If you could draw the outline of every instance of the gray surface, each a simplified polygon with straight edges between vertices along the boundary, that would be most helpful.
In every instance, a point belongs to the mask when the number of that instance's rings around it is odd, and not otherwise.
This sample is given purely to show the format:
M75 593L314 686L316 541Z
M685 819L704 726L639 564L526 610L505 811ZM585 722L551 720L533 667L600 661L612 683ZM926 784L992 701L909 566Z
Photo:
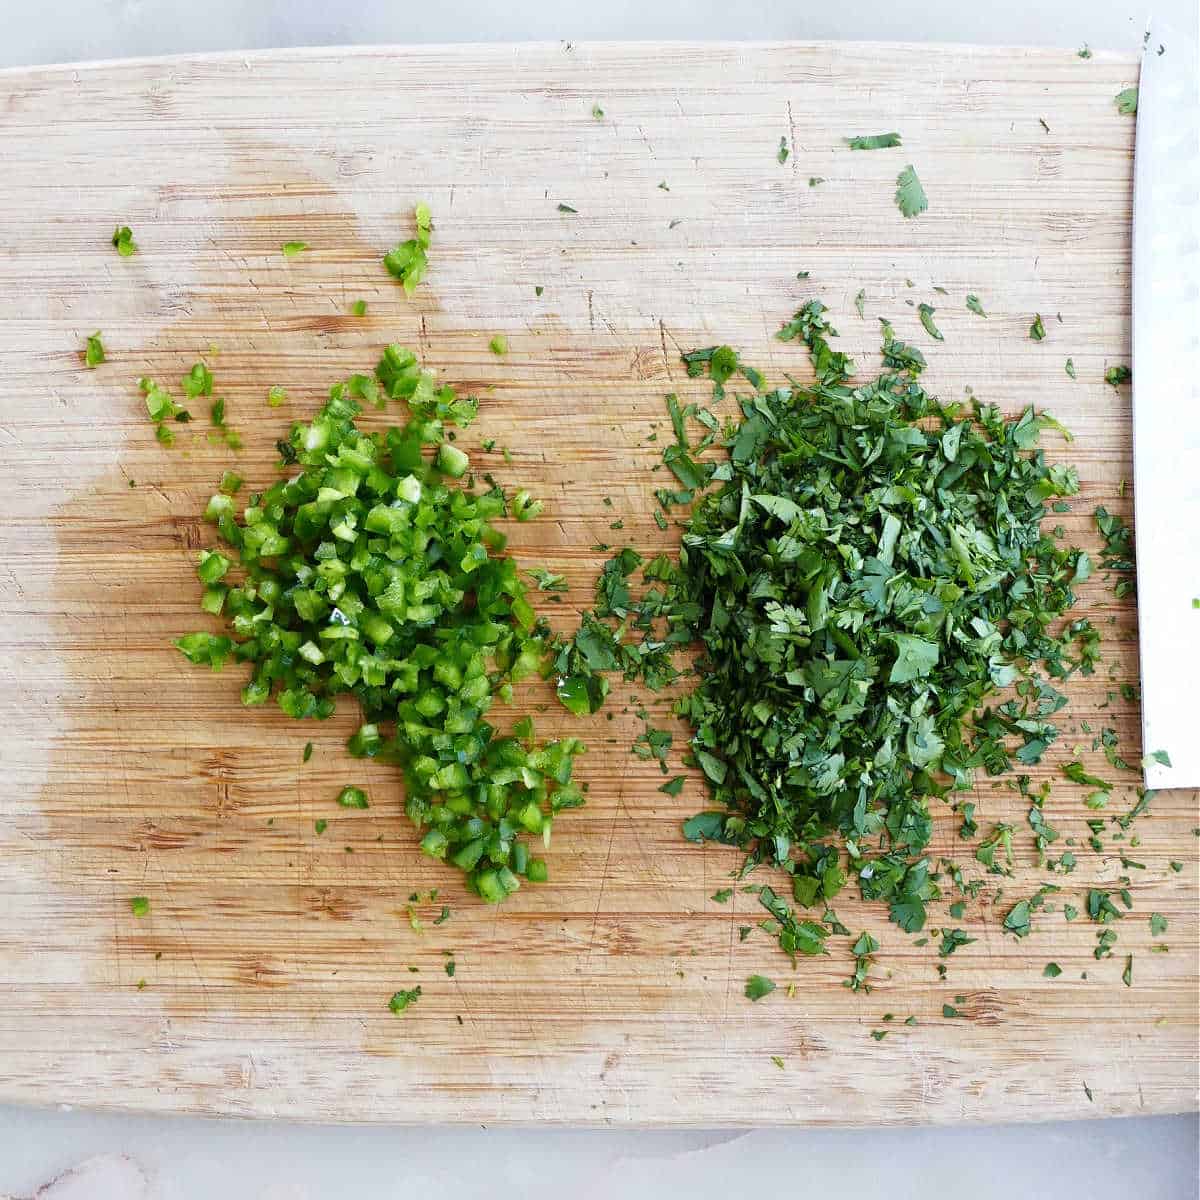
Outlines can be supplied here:
M835 39L960 42L1078 46L1087 42L1095 48L1128 49L1138 47L1150 5L1116 0L1017 0L986 4L949 0L922 0L920 4L883 0L819 3L790 0L509 0L501 5L481 0L346 0L205 0L53 0L21 5L9 0L0 47L0 66L154 54L286 46L373 43L619 39ZM1183 30L1188 13L1195 26L1196 0L1164 0L1153 8Z
M245 1197L297 1200L352 1197L356 1200L492 1200L500 1196L552 1200L649 1200L685 1196L690 1200L734 1200L749 1196L887 1197L891 1200L936 1200L951 1195L977 1200L1130 1200L1183 1200L1194 1196L1198 1166L1194 1118L1138 1119L961 1129L860 1131L560 1131L452 1129L320 1128L0 1109L0 1196L6 1186L25 1194L73 1163L103 1153L85 1200L240 1200ZM137 1165L119 1162L121 1153L133 1157Z
M0 1195L31 1195L40 1185L87 1159L91 1165L45 1192L46 1200L210 1200L214 1195L296 1200L332 1196L457 1198L516 1194L527 1200L570 1194L575 1199L687 1195L693 1200L754 1194L786 1184L807 1194L888 1195L896 1200L956 1193L976 1200L1076 1196L1099 1200L1173 1200L1200 1196L1196 1116L1046 1125L904 1131L766 1131L744 1134L692 1131L401 1130L294 1127L0 1108ZM816 4L785 0L663 0L511 0L505 5L459 0L408 5L392 0L295 0L256 4L248 0L105 0L52 0L6 6L0 65L293 45L554 39L685 38L924 40L1136 49L1149 7L1120 0L1025 0L979 5L956 0L925 0L919 6L886 0ZM1153 12L1196 37L1197 0L1163 0Z

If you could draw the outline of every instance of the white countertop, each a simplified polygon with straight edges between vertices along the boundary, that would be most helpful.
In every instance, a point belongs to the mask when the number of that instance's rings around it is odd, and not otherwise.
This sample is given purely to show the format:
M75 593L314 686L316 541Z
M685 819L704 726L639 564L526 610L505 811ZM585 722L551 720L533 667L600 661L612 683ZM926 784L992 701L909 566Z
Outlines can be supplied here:
M212 1200L406 1197L424 1200L510 1195L529 1200L573 1194L574 1200L684 1195L695 1200L787 1192L809 1195L936 1197L952 1193L976 1200L1087 1196L1091 1200L1168 1200L1200 1196L1200 1141L1196 1116L980 1128L854 1131L700 1131L324 1128L0 1108L0 1200ZM1118 0L1018 0L978 6L958 0L869 0L817 5L788 0L591 0L511 0L502 7L469 0L407 6L394 0L205 0L44 0L7 7L0 66L199 51L321 44L649 38L692 39L835 39L960 42L1138 48L1150 4ZM1152 11L1178 30L1197 37L1197 0L1158 0Z

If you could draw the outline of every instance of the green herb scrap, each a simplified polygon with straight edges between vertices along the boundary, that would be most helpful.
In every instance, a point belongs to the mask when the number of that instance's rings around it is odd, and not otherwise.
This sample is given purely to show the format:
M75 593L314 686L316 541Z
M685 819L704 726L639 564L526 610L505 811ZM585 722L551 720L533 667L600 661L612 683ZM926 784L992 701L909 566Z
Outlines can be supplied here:
M758 975L751 975L746 982L744 992L745 996L752 1001L757 1001L776 990L777 984L768 978Z
M845 140L850 149L865 150L897 147L901 145L901 137L899 133L890 132L876 135L863 135L847 138Z
M930 336L939 341L945 340L933 320L933 316L936 310L927 303L921 303L918 307L918 314L923 327Z
M912 165L907 165L898 177L895 198L896 203L904 217L912 218L927 210L928 204L926 194Z
M1136 115L1138 104L1138 87L1131 87L1122 90L1113 99L1119 113L1127 115Z

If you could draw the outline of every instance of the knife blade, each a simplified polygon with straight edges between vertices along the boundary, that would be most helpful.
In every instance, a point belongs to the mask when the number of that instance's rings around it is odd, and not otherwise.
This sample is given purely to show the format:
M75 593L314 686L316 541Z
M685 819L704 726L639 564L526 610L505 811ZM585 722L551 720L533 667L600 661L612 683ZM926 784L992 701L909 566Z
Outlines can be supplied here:
M1147 38L1139 83L1134 176L1132 360L1135 529L1144 773L1147 788L1200 787L1200 82L1196 37L1160 26ZM1149 756L1161 751L1170 763Z

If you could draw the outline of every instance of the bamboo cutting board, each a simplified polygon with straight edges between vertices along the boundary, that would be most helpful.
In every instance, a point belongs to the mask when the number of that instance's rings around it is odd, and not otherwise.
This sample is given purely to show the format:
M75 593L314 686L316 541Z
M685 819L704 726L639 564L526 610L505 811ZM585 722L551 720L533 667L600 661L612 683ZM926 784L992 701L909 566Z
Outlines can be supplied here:
M628 746L641 727L628 689L594 720L576 723L536 686L520 695L545 737L570 728L588 740L589 805L557 822L547 886L527 887L498 911L467 897L454 872L418 855L392 769L347 758L350 705L325 726L238 707L239 668L212 674L187 666L169 641L204 624L193 561L212 533L198 517L223 468L236 464L254 489L276 478L274 442L348 372L369 369L388 340L411 345L448 381L483 398L481 418L464 440L481 468L547 499L543 518L511 530L516 555L569 576L569 602L543 608L564 629L589 602L602 542L668 549L678 538L651 521L664 391L701 399L709 389L683 377L678 351L725 341L773 378L809 371L803 352L771 335L807 297L823 297L863 371L875 371L881 315L927 353L931 391L1049 408L1073 429L1083 492L1062 524L1093 549L1092 507L1129 512L1129 398L1101 381L1105 367L1128 360L1132 124L1111 98L1137 78L1130 58L1062 52L837 45L565 45L294 52L31 70L0 75L0 763L0 1099L325 1120L706 1123L942 1122L1173 1111L1195 1105L1197 1018L1196 794L1161 793L1123 842L1109 825L1101 854L1087 849L1083 796L1056 773L1070 747L1111 776L1079 722L1116 728L1126 758L1138 760L1136 709L1119 688L1136 682L1134 612L1097 577L1083 586L1080 610L1104 632L1105 667L1072 687L1063 743L1034 776L1056 779L1046 818L1077 845L1079 870L1053 879L1033 867L1032 839L1014 792L979 784L980 832L1005 819L1016 827L1016 876L956 923L977 939L944 963L869 907L838 897L840 920L882 941L873 993L851 995L848 939L795 969L753 925L764 915L750 895L711 901L741 860L733 849L684 843L678 826L705 801L695 779L673 800ZM156 444L135 383L144 374L172 384L203 355L246 446L238 457L205 441L203 419L169 451ZM1093 959L1096 926L1064 920L1062 904L1128 874L1134 901L1111 959ZM410 234L417 199L435 213L430 274L411 300L382 272L380 255ZM1024 942L1000 934L1000 913L1048 880L1065 889ZM905 221L892 201L897 173L910 162L924 181L929 212ZM939 809L933 852L980 870L948 809ZM904 149L853 153L843 137L896 129ZM338 811L332 798L351 781L370 790L369 812ZM386 1011L391 992L421 983L423 997L402 1019ZM141 253L121 260L108 240L116 223L132 225ZM918 302L933 303L945 343L932 343L915 318ZM756 971L782 986L753 1006L741 990ZM100 329L109 362L85 371L80 349ZM1048 329L1041 344L1026 335L1036 311ZM149 896L149 917L131 915L130 896ZM276 383L291 397L281 410L265 404ZM296 239L311 249L288 261L279 246ZM507 358L488 353L493 334L508 336ZM1168 933L1151 937L1150 912L1168 917ZM966 311L966 293L979 295L988 318ZM1123 785L1105 818L1133 803Z

